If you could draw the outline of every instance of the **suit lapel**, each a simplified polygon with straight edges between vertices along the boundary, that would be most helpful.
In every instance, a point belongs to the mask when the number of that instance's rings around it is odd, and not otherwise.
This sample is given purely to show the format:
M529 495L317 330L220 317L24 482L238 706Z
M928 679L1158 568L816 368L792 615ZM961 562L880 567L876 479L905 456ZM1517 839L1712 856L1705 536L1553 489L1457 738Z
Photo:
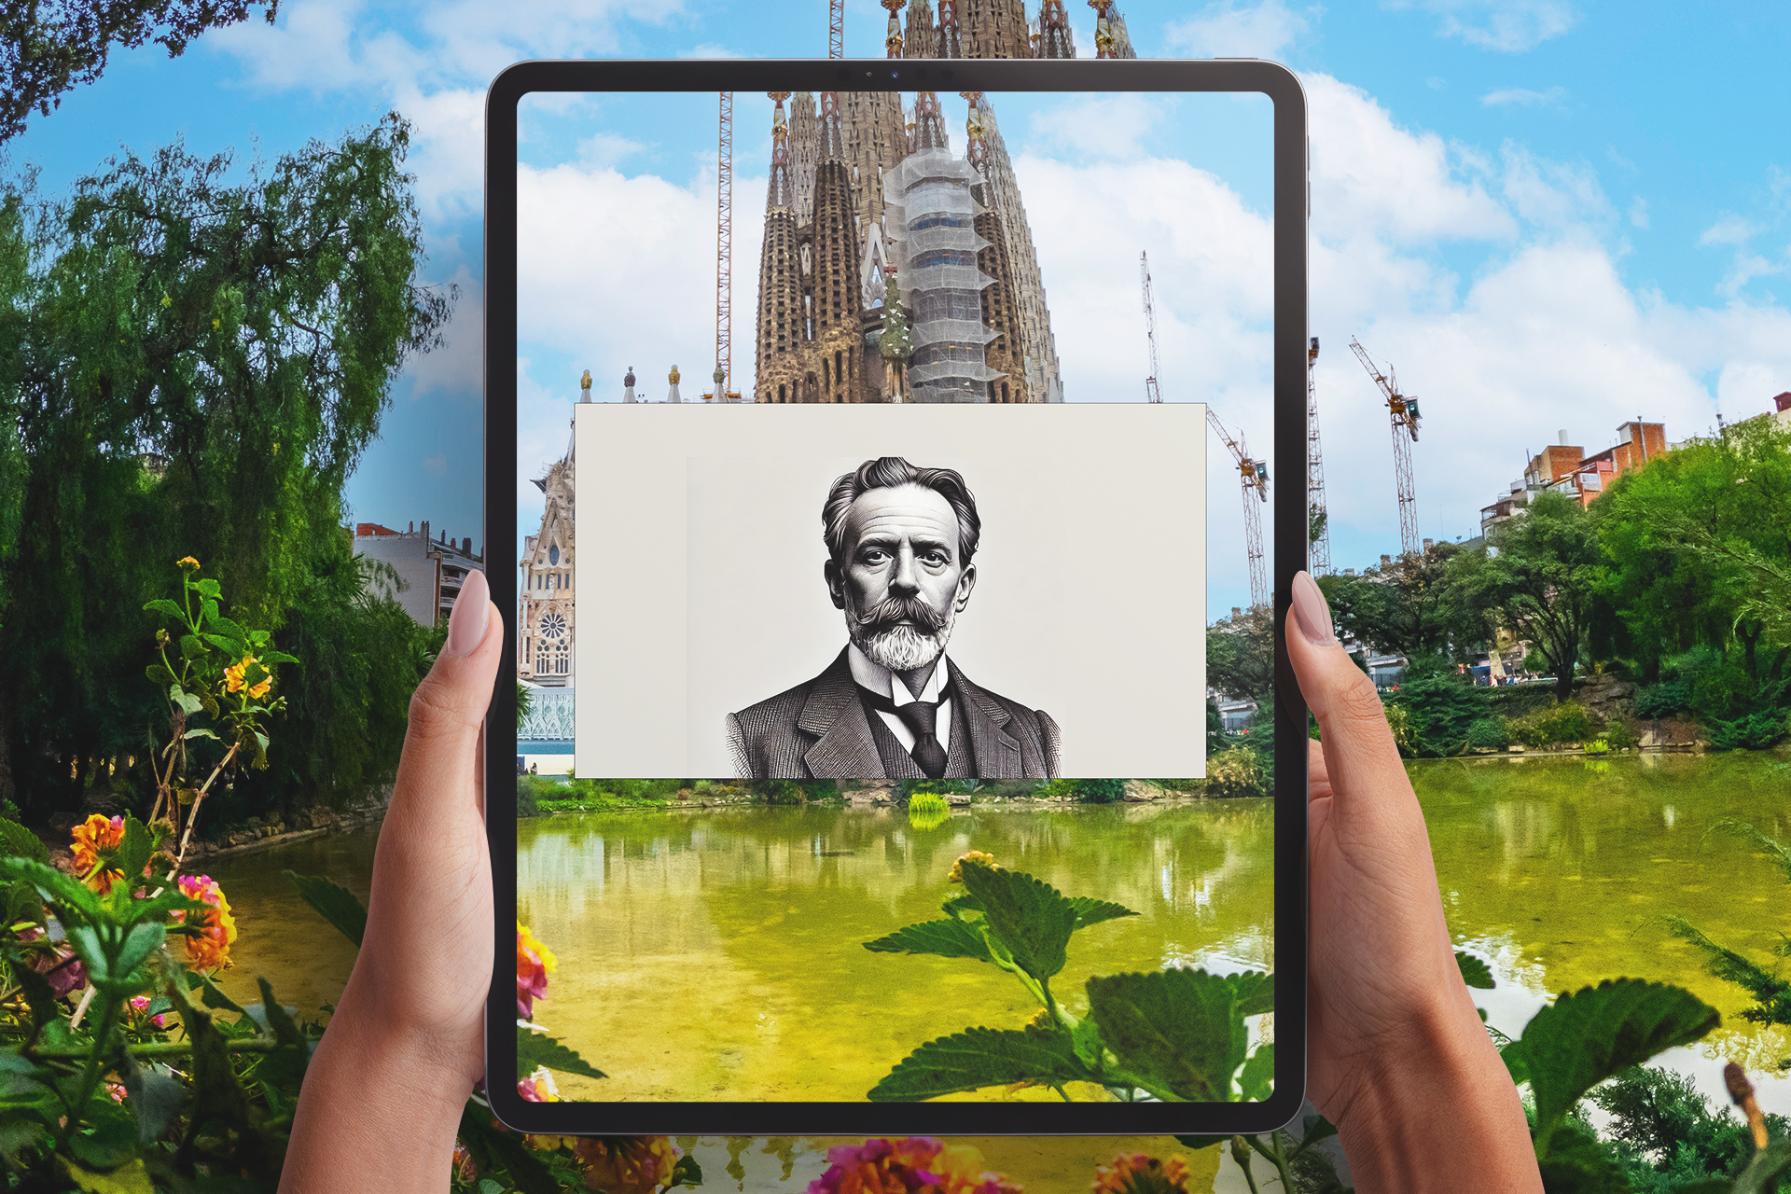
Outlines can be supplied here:
M802 756L811 776L817 778L854 779L883 777L884 769L863 706L856 692L844 649L830 667L817 678L797 719L798 730L817 738Z
M952 667L952 683L963 704L963 710L971 741L977 778L988 779L1022 778L1021 745L1004 729L1010 717L1006 710L966 677L954 663Z

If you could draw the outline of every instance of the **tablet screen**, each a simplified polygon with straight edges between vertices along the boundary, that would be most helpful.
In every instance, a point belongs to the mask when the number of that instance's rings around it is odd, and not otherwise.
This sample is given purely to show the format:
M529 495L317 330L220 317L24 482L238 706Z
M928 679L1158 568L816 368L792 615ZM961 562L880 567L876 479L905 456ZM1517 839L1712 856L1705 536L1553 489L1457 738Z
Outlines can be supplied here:
M1270 466L1273 319L1271 101L1260 94L1185 93L789 92L530 93L517 112L516 552L518 1051L523 1097L590 1102L1252 1101L1268 1097L1273 1069L1273 779Z

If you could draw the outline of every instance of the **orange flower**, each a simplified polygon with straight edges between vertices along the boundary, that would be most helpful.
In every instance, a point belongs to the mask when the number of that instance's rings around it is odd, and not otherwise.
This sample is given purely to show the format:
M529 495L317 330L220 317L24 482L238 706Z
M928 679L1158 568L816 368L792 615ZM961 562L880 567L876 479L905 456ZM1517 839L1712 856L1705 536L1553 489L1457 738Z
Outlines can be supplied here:
M183 894L208 906L200 916L200 934L186 937L186 950L190 962L199 969L218 969L230 966L229 948L236 941L238 933L228 902L217 883L208 876L181 875L177 881ZM184 923L186 914L183 910L173 914L176 921Z
M103 893L109 891L113 881L123 877L121 871L114 869L97 869L103 861L109 861L122 844L124 833L124 822L121 816L108 817L95 813L71 830L71 848L77 871L86 876L89 883Z
M184 569L189 568L194 571L200 570L200 563L194 556L188 555L177 561L177 566Z
M245 690L251 699L258 700L265 698L271 688L272 678L271 672L254 655L246 654L241 660L225 669L226 692L233 694ZM251 668L261 671L261 678L252 683L246 678Z
M537 940L529 929L518 920L517 927L517 1015L524 1020L532 1018L534 1001L545 998L548 977L558 965L555 955Z
M677 1148L664 1136L640 1137L583 1137L574 1142L574 1150L584 1168L584 1181L588 1189L606 1194L655 1194L671 1181L679 1156Z
M1191 1175L1183 1158L1175 1155L1165 1162L1142 1153L1118 1154L1111 1163L1097 1168L1092 1194L1188 1194Z

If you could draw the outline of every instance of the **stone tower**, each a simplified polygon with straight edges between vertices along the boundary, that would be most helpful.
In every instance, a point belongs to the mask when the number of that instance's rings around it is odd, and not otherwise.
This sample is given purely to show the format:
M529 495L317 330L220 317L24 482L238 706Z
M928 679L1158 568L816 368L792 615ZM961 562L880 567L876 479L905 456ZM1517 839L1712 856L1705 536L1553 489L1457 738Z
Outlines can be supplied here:
M802 371L801 350L806 337L807 317L802 285L795 197L790 165L790 137L783 104L789 92L771 92L776 104L773 120L772 164L767 196L765 227L761 253L757 316L754 390L758 402L797 402Z
M1023 0L957 0L963 7L960 15L963 26L962 55L971 58L1024 58L1032 56L1029 38L1029 30Z
M994 403L1015 403L1028 401L1018 316L1014 301L1013 273L1004 229L996 211L990 204L989 187L982 174L988 155L980 121L980 92L964 93L969 105L967 124L967 161L979 174L971 190L978 206L972 227L984 243L975 260L980 271L992 280L981 292L981 320L993 335L986 348L985 359L990 370L998 374L985 382L987 400Z
M812 285L813 339L805 354L805 385L814 385L817 401L833 403L860 401L863 397L864 359L857 217L844 151L844 139L838 94L830 91L821 94L820 159L815 178L812 244Z

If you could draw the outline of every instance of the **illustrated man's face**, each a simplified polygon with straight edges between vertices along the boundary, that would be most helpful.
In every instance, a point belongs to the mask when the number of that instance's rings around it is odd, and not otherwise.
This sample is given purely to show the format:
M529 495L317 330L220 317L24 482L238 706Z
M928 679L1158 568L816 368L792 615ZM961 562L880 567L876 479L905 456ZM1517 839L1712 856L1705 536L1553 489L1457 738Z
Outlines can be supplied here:
M975 582L975 567L962 561L957 518L949 502L937 490L912 483L869 489L855 500L846 516L843 558L826 564L826 577L835 606L844 611L850 639L872 660L897 672L928 666L944 652L957 614L964 609Z

